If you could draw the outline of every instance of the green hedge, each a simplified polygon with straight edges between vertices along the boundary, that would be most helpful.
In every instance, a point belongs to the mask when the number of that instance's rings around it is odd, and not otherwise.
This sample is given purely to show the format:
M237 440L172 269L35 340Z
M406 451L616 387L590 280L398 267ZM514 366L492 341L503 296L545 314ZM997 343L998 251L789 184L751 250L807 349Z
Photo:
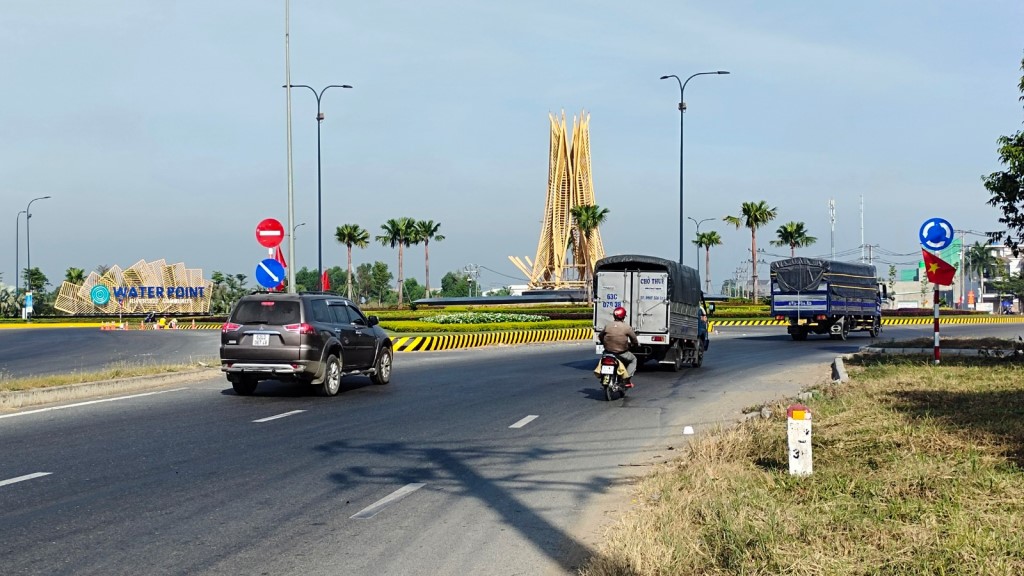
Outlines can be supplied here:
M526 331L552 329L577 328L588 328L592 326L591 321L569 320L555 320L540 322L513 322L482 324L439 324L417 321L382 321L381 326L386 330L397 333L422 333L426 332L433 333L447 332L458 333L464 332L517 331Z

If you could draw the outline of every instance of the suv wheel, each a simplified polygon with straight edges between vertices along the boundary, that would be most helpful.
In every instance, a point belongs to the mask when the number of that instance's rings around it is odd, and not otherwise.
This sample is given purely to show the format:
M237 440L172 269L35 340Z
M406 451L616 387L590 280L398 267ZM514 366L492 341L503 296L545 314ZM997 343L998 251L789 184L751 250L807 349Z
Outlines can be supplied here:
M379 354L374 366L375 370L370 377L372 383L380 385L389 384L392 368L393 354L392 349L388 347L384 347Z
M236 394L240 396L245 396L252 395L257 387L258 381L254 378L243 378L232 382L232 386Z
M341 379L341 362L335 355L331 354L327 359L324 370L325 371L323 383L319 385L319 392L324 396L333 396L337 395L340 389Z

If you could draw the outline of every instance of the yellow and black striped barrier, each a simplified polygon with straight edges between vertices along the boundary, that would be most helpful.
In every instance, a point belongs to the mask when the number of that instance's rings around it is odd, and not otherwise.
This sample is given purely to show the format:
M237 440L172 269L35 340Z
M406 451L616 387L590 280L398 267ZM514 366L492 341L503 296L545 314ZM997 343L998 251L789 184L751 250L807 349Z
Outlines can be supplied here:
M1017 315L997 316L944 316L940 315L940 323L944 325L957 324L987 324L1024 323L1024 316ZM716 320L709 323L709 329L728 326L787 326L789 321L783 320L766 319L764 320ZM931 324L935 321L933 317L891 317L882 319L882 326L903 325Z
M431 351L505 344L519 344L541 342L577 340L591 339L593 335L592 327L563 329L510 332L494 332L424 336L401 336L393 339L393 347L396 352Z

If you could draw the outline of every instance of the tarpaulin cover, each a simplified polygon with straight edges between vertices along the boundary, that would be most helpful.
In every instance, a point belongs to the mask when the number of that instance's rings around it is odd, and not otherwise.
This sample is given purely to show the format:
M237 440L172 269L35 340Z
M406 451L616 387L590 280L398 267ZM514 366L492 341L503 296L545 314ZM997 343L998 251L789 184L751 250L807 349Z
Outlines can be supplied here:
M669 277L669 294L672 301L696 306L700 304L702 295L699 276L695 269L682 265L675 261L651 256L637 255L617 255L603 258L595 264L595 275L602 271L660 271L667 272ZM595 291L597 286L595 282Z
M786 292L803 292L820 290L819 285L824 280L828 280L831 293L847 297L871 297L878 292L875 266L871 265L799 257L771 262L771 274L772 282L778 284L779 290Z

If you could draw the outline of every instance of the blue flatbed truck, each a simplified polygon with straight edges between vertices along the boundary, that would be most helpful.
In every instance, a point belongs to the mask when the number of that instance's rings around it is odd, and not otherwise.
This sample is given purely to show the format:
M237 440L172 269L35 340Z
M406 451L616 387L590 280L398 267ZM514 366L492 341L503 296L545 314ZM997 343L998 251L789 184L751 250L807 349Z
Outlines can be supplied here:
M829 335L831 339L846 340L850 331L867 331L873 339L881 333L881 303L888 296L884 283L879 283L874 265L851 263L819 259L797 257L771 262L771 314L776 320L787 321L787 331L795 341L806 340L809 334Z

